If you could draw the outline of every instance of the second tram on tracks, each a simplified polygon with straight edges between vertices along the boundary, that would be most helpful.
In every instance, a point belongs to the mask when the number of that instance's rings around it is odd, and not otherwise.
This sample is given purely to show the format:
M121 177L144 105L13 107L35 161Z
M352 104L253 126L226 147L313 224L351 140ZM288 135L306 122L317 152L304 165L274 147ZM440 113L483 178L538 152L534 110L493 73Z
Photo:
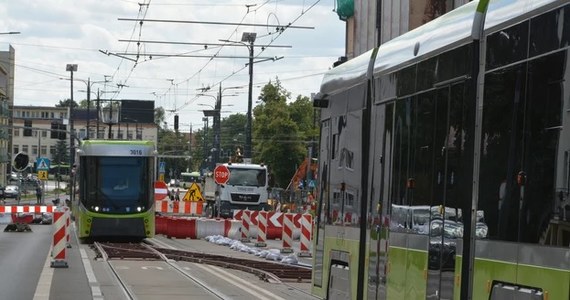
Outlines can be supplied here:
M471 2L331 70L325 76L313 106L321 108L318 201L314 237L312 290L315 295L329 299L570 299L570 3L566 0L490 0L480 40L472 37L474 21L481 17L477 2Z
M72 209L76 225L78 237L83 240L110 239L127 239L138 240L155 236L154 189L154 174L156 153L154 143L149 141L90 140L83 140L77 152L75 178L77 190L72 205Z

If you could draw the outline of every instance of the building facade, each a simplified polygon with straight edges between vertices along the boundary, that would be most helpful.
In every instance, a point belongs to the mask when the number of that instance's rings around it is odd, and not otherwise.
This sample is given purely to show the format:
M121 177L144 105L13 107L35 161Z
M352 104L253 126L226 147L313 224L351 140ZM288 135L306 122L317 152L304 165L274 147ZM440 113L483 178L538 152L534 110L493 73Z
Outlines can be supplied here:
M30 158L30 168L38 157L44 157L53 162L58 141L65 141L67 150L71 139L75 142L74 147L78 146L79 141L85 139L89 133L89 138L132 140L150 140L156 143L158 135L157 126L153 123L145 123L123 120L111 125L101 122L101 118L96 117L96 111L90 111L88 116L86 109L75 109L73 113L74 130L77 138L70 139L69 133L69 108L65 107L31 106L13 106L13 115L12 144L11 152L12 156L20 152L28 154Z
M7 177L10 173L11 159L10 151L11 147L10 127L12 122L11 114L11 110L13 106L14 89L15 49L10 45L8 51L0 51L0 186L5 186L7 181Z
M418 27L460 6L470 2L470 0L337 0L337 13L342 21L346 21L346 58L351 59L402 34Z

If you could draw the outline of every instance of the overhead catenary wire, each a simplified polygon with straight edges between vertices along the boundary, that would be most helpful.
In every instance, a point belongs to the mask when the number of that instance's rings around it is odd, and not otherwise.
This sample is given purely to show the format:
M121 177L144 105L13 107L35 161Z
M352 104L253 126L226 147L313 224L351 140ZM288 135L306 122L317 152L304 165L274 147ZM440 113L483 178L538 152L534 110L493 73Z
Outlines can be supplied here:
M277 26L281 29L276 31L279 33L277 37L273 37L271 41L268 45L270 45L288 28L293 28L293 24L298 21L301 17L314 7L314 6L320 2L320 0L316 0L307 10L305 10L291 22L286 25L282 26ZM187 78L179 82L180 83L184 82L187 83L201 73L210 63L215 57L215 55L219 55L220 52L223 47L222 45L218 50L200 69ZM189 98L185 103L178 107L175 107L171 110L171 114L175 112L180 110L186 106L194 102L197 98ZM233 72L211 86L216 86L220 84L224 81L230 78L241 71L247 67L245 66L238 70ZM242 22L248 14L252 12L255 12L258 8L250 10L249 6L246 14L242 17L241 21L235 24L246 24ZM268 48L260 48L262 49L255 57L257 58ZM171 86L165 92L160 95L163 96L170 92ZM266 4L271 1L265 1L260 7ZM238 27L241 25L235 25ZM237 27L235 31L233 32L237 31Z

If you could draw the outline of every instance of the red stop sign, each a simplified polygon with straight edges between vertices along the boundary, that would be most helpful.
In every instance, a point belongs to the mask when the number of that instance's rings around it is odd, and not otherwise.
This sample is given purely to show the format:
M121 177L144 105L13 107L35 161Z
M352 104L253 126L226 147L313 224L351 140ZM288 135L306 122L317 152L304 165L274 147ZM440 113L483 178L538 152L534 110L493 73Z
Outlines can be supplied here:
M224 165L218 165L214 170L214 179L217 184L225 184L227 183L229 179L230 173L229 169Z

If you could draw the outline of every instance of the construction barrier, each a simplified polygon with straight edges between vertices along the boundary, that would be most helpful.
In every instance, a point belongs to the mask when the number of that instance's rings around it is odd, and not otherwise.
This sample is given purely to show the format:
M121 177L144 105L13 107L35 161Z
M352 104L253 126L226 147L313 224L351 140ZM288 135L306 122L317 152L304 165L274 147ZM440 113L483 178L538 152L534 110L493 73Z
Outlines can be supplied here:
M55 211L57 207L49 205L50 206L0 206L0 213L44 213L48 212L51 213Z
M266 239L281 239L282 235L283 227L283 217L284 213L271 211L267 213ZM249 211L250 217L250 221L252 225L249 232L249 237L257 237L258 217L259 211ZM297 214L292 214L294 224L292 237L295 240L299 239L300 235L300 221L302 214L295 213ZM235 210L234 213L234 220L241 220L245 210Z
M196 218L167 218L167 230L166 234L168 238L188 238L195 239L197 238L196 223Z
M242 243L243 242L249 242L250 235L249 230L250 232L251 216L251 211L245 210L242 216L241 238Z
M264 211L260 211L258 215L257 220L257 230L258 228L257 235L257 239L256 246L259 247L265 247L267 246L266 242L267 222L267 217L268 213Z
M311 257L310 246L312 231L312 225L313 227L312 219L312 215L310 214L303 214L301 218L301 224L300 247L300 251L298 255L301 256Z
M55 211L53 216L54 220L55 230L53 236L53 242L52 255L51 268L68 268L68 265L66 261L66 219L65 212L62 210Z
M287 213L284 216L283 221L282 242L282 247L281 252L284 253L289 253L293 252L292 248L293 244L293 229L294 225L293 218L293 214Z
M155 211L161 213L166 213L186 215L192 215L201 216L204 211L205 202L197 202L175 201L164 200L160 201L155 201Z
M156 217L155 215L155 233L158 234L166 234L167 230L167 219L170 217L157 215Z
M267 225L264 230L263 225L269 220L268 216L274 212L270 212L248 211L246 210L241 213L241 220L223 219L219 218L215 219L200 217L192 217L170 216L156 215L155 222L156 234L163 234L170 238L185 238L198 239L213 235L220 235L235 239L241 239L248 243L254 236L259 244L265 242L269 237L269 230L273 230L272 236L282 239L285 252L292 249L292 242L297 239L301 239L301 252L305 254L309 253L313 224L312 215L308 214L289 214L279 213L279 215L273 214L274 218L282 218L283 226L276 227ZM295 220L298 220L299 227L296 226ZM256 216L254 220L251 216ZM264 231L267 234L263 236Z
M197 224L196 230L197 232L197 238L199 239L204 238L208 236L215 235L224 235L226 226L226 220L222 219L209 219L201 218L196 220Z
M242 222L237 220L228 220L230 221L230 225L228 229L227 235L223 235L226 237L234 239L239 239L241 232L241 230Z
M66 231L66 246L67 248L71 248L70 237L70 221L71 215L69 207L64 207L64 210L66 222L66 227L65 225Z

